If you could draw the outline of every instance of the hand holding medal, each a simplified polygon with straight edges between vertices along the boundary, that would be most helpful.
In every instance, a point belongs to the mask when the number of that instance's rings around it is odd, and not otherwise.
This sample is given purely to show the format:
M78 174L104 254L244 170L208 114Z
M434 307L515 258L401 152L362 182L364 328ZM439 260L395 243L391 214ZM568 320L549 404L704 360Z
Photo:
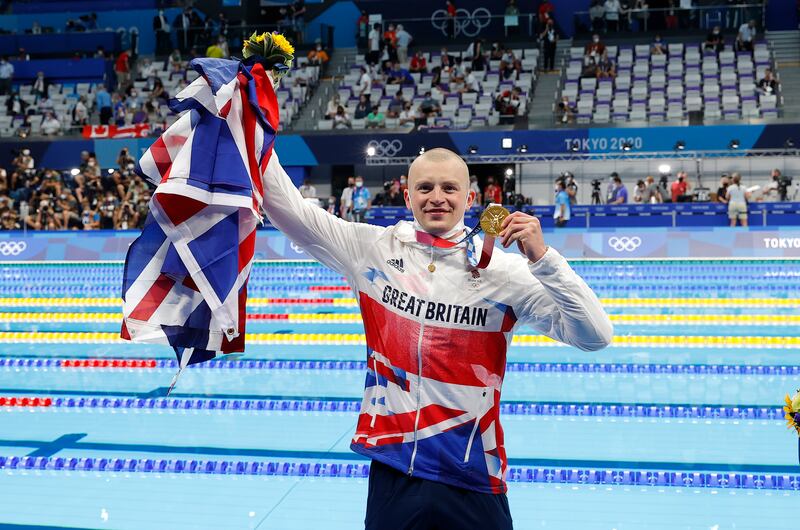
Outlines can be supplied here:
M499 235L501 239L501 244L506 248L516 241L519 250L532 262L536 262L544 255L548 248L544 241L543 235L540 223L536 217L518 211L506 216L502 221Z

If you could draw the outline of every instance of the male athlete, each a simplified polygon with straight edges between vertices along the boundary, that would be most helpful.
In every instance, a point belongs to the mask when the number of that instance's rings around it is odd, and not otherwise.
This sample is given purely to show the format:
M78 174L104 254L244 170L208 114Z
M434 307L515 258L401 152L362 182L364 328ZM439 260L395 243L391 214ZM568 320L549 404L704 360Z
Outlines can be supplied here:
M463 216L475 199L465 162L447 149L431 149L411 163L404 199L416 219L385 227L346 222L303 200L273 153L263 178L265 211L272 224L317 260L345 276L358 300L365 327L368 363L364 395L351 449L372 459L365 524L367 530L433 530L512 529L512 521L505 492L507 463L499 417L500 396L507 351L516 324L527 324L555 340L589 351L606 347L612 339L612 325L596 296L556 250L545 245L538 219L517 211L504 219L499 237L504 248L515 243L522 255L497 249L486 268L474 268L468 259ZM482 242L475 237L478 253Z

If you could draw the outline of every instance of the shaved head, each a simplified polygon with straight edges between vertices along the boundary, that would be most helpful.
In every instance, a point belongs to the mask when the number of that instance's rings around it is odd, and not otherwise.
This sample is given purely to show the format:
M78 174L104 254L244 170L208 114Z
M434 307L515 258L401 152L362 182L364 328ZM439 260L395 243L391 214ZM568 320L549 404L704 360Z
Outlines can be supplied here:
M470 190L469 171L467 165L459 155L447 149L437 148L425 152L413 161L408 172L408 187L404 193L406 204L422 227L431 234L438 235L446 233L463 220L466 209L470 208L475 197L475 192Z
M459 177L463 176L468 188L469 182L469 171L467 165L459 155L449 149L443 148L434 148L418 156L410 165L408 175L409 179L409 183L420 170L420 166L431 164L446 164L451 173L450 176Z

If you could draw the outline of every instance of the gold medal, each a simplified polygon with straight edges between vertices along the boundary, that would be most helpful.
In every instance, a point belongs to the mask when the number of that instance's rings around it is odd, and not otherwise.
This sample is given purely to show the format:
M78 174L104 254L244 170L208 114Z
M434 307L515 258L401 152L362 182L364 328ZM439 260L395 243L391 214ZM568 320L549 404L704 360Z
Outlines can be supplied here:
M435 265L432 263L430 263L427 268L428 268L429 272L434 273L436 269Z
M480 225L485 234L491 236L495 237L499 235L503 221L511 213L502 206L497 204L493 204L485 209L480 218Z

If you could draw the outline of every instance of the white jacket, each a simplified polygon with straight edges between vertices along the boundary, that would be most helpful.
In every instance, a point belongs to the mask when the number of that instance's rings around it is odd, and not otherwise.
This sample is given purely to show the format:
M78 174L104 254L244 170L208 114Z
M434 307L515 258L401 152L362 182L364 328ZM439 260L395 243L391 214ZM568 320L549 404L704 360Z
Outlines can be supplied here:
M504 493L507 464L499 418L499 401L508 348L516 325L524 322L549 337L584 350L598 350L610 344L613 328L597 297L553 247L535 264L521 255L496 249L488 268L476 270L469 267L463 245L448 250L417 243L415 225L404 220L388 228L347 222L305 202L281 166L274 151L263 176L265 213L273 225L310 255L346 277L359 303L366 334L368 368L358 424L350 447L355 451L412 475L486 493ZM432 255L436 268L432 274L428 269Z

